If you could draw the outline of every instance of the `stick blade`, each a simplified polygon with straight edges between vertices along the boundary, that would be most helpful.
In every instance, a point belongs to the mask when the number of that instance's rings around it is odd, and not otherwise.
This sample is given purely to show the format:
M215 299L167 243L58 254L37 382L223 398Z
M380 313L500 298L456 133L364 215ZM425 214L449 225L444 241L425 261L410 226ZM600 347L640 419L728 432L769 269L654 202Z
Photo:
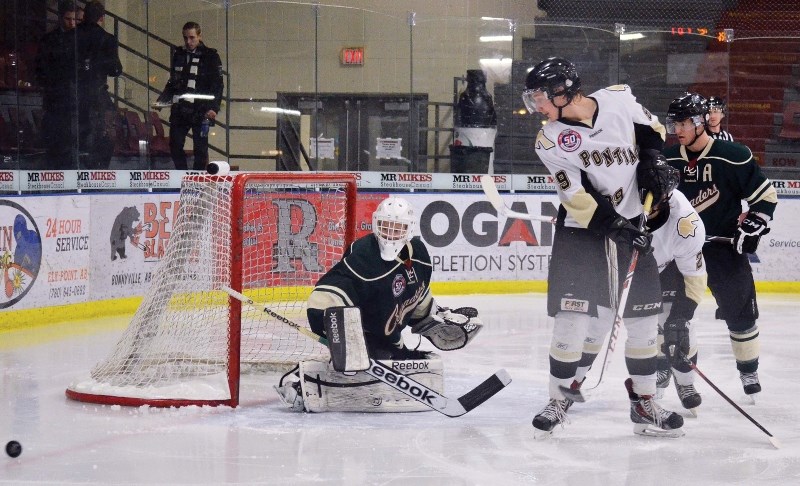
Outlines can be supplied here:
M770 435L769 440L775 449L780 449L782 445L781 444L779 440L773 436L771 436Z
M566 398L572 400L577 403L583 403L587 401L588 396L582 392L578 389L574 389L562 386L559 386L559 389Z
M466 413L479 406L507 386L511 381L511 377L505 369L500 369L486 380L469 392L457 399L457 401Z
M481 176L481 186L488 200L497 211L502 213L504 208L504 204L494 181L493 176L487 174Z

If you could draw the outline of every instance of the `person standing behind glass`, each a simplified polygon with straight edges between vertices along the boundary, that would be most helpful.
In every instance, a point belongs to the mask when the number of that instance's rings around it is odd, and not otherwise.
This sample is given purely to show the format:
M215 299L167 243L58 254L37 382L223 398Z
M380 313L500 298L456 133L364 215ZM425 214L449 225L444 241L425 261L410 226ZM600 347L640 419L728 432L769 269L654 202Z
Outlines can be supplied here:
M188 21L182 28L184 46L176 49L171 59L170 77L157 103L164 104L171 103L170 124L170 153L177 170L188 170L186 153L184 151L185 139L191 128L192 134L194 157L193 170L204 170L208 162L208 127L215 119L220 108L223 86L223 77L221 60L217 50L207 47L202 41L200 24ZM214 99L193 99L190 95L212 95ZM176 100L176 96L186 96Z
M709 119L707 125L707 132L711 138L733 142L734 140L733 136L727 131L722 129L721 123L727 112L727 106L725 100L719 97L711 96L707 101L709 109Z
M118 53L118 41L113 35L105 31L102 25L105 14L105 7L98 0L94 0L86 4L84 22L77 27L78 76L78 99L79 151L87 157L85 161L81 161L82 166L92 169L107 169L113 154L114 141L109 132L111 125L106 122L106 113L115 111L108 90L107 77L118 77L123 72Z
M46 149L46 169L75 169L77 163L75 158L77 135L75 81L75 44L76 6L73 0L61 0L58 5L59 25L41 38L35 62L35 71L37 83L42 89L43 98L42 143Z

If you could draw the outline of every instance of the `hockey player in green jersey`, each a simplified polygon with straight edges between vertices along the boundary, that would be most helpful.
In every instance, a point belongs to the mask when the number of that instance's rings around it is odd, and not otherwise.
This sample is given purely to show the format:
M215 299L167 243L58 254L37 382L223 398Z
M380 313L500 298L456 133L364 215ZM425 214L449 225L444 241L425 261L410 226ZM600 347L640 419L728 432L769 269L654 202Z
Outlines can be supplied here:
M676 135L679 144L667 148L664 152L669 164L681 171L682 177L679 189L689 200L703 221L708 235L733 238L733 244L707 243L703 251L707 266L708 284L718 305L717 317L725 321L729 330L733 352L745 393L752 396L762 390L757 373L759 354L758 308L752 271L747 254L756 252L761 237L769 232L768 223L772 218L777 202L777 194L768 178L762 173L749 148L740 144L711 138L708 134L709 106L703 97L694 93L687 93L671 101L666 118L667 132ZM742 216L742 201L749 207Z
M441 361L436 354L406 347L401 332L408 326L414 334L426 337L437 349L447 351L459 349L467 345L478 333L482 327L477 310L470 307L450 309L437 305L430 291L432 264L427 248L418 236L414 236L416 217L412 206L405 198L391 196L382 201L372 216L372 233L357 240L346 250L343 259L319 279L308 300L307 317L312 331L331 340L328 332L330 311L336 309L358 310L364 346L369 357L376 360L392 360L388 366L401 370L409 369L422 370L414 377L434 389L442 387ZM283 401L296 410L317 411L414 411L427 409L404 396L360 373L346 375L336 370L300 362L300 380L280 385L277 389ZM314 385L305 387L309 375L313 375ZM300 387L308 388L305 394L300 393ZM313 373L305 372L314 366ZM397 360L410 360L405 364Z

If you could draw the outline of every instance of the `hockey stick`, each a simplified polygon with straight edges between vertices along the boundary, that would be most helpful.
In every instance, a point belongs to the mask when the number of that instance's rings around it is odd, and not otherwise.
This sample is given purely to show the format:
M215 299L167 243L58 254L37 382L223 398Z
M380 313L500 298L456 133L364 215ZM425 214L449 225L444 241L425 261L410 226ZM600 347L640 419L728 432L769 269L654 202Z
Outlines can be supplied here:
M565 397L571 399L576 402L586 402L586 396L583 392L597 388L601 383L605 373L609 366L614 352L618 335L623 323L623 316L627 301L633 276L638 262L639 254L638 250L634 248L632 252L631 260L626 275L618 300L615 318L609 337L604 357L603 363L597 383L591 387L580 389L576 389L560 386L559 387ZM652 193L648 192L645 198L643 210L643 214L639 222L638 230L642 231L646 223L646 215L650 213L653 201Z
M690 360L685 356L682 357L690 367L713 389L739 412L768 436L771 443L777 450L781 445L777 438L775 437L765 428L754 419L724 393Z
M408 376L397 372L379 361L370 358L370 366L364 372L393 388L436 411L450 417L457 417L465 414L482 404L505 387L511 382L511 378L505 369L501 369L465 394L455 399L443 395L414 380ZM295 323L275 312L265 305L256 303L244 295L224 285L222 289L232 297L244 303L259 309L283 323L293 328L302 334L324 345L328 345L327 339Z
M489 201L498 212L499 215L509 218L555 223L556 218L554 217L517 212L510 209L503 201L495 184L493 177L490 175L481 175L481 183L483 191Z
M705 241L707 243L712 242L717 243L732 244L733 242L733 238L731 237L713 236L706 236Z

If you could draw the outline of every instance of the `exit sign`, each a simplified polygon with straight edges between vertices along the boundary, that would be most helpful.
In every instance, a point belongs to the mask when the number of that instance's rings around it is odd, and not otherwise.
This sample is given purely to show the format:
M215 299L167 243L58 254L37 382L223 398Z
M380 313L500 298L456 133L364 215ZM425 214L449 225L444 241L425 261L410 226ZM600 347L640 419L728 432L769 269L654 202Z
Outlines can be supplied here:
M346 47L342 49L340 57L341 64L346 65L364 65L364 47Z

